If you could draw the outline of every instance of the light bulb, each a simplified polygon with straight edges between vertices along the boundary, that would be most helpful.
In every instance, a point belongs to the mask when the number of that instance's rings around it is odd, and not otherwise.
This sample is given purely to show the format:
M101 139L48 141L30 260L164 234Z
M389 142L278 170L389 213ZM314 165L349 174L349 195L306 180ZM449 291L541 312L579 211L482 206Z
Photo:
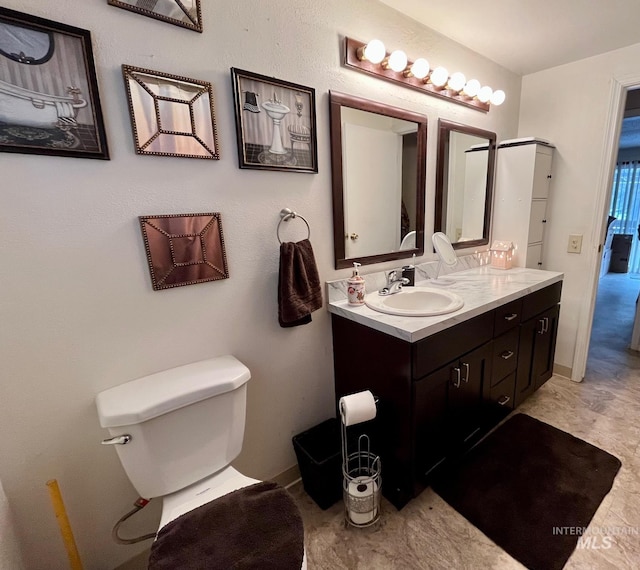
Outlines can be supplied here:
M377 64L383 61L386 55L386 49L383 42L377 39L373 39L362 49L361 55L360 53L359 56L361 60L367 60L372 63Z
M447 82L447 87L452 90L458 92L462 90L465 85L466 81L466 77L460 72L454 72Z
M424 79L429 73L430 68L429 63L426 59L422 58L418 58L411 66L410 71L411 75L412 75L419 79Z
M477 97L480 102L484 103L488 103L493 93L493 91L491 87L487 86L483 86L479 91Z
M430 81L431 79L432 84L438 87L443 87L447 83L448 77L448 71L443 67L436 67L432 72L430 76Z
M466 84L463 89L464 94L471 98L475 97L478 93L481 87L481 85L479 81L475 79L470 79Z
M495 90L497 91L494 91L490 98L490 103L497 106L501 105L505 100L506 99L506 95L504 91L500 90Z
M407 55L401 50L394 50L390 55L387 61L387 65L386 66L394 71L399 72L403 71L406 67L408 62Z

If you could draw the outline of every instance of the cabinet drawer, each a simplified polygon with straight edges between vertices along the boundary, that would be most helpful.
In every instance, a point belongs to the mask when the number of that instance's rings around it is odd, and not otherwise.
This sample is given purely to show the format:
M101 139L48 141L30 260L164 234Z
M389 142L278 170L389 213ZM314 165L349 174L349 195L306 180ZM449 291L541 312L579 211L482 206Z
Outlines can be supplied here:
M492 339L494 316L494 311L489 311L480 315L413 344L413 379L418 379L448 363Z
M516 370L518 357L519 333L519 329L515 328L495 339L493 344L492 377L491 386L493 386L502 380L503 378Z
M522 306L523 300L521 298L501 306L495 310L494 337L496 337L516 326L521 322Z
M516 375L513 373L508 376L495 386L491 388L489 405L494 411L498 410L511 411L514 407L514 396Z
M559 303L561 294L562 282L558 282L533 293L525 297L523 303L522 316L522 320L525 321L553 306Z

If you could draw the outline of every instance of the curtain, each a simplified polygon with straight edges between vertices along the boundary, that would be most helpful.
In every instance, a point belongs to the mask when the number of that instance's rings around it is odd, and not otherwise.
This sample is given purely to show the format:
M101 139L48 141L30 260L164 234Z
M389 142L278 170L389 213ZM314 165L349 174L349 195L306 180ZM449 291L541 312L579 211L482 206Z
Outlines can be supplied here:
M640 161L630 161L628 162L621 162L616 165L614 176L610 212L610 216L617 218L613 223L615 234L631 234L633 239L629 261L629 273L640 273L640 241L638 237L638 226L640 222Z

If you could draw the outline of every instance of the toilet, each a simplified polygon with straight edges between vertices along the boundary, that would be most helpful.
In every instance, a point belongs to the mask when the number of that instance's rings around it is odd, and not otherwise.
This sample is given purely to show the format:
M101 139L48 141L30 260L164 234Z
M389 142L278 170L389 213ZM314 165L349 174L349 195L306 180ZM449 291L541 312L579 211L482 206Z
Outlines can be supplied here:
M302 523L295 504L281 487L245 476L229 465L241 452L244 434L247 383L250 378L250 370L234 357L227 355L185 365L137 379L101 392L95 398L101 426L108 429L111 437L101 443L114 446L125 471L140 497L162 499L161 523L151 553L162 540L162 552L180 548L183 556L192 556L184 542L193 543L193 559L207 568L221 567L225 564L202 560L202 552L216 550L221 554L220 544L229 544L227 555L232 556L233 545L226 534L223 539L215 533L230 533L229 529L216 528L221 515L213 510L226 508L231 515L238 545L245 550L267 528L265 548L283 541L279 552L289 552L289 559L272 567L290 567L289 561L302 559L299 568L306 569L306 558L301 540ZM176 559L169 563L150 564L150 568L175 567ZM260 551L247 557L260 560ZM192 528L198 528L197 540L193 539ZM272 560L259 564L268 568ZM241 504L236 517L234 508ZM207 528L203 520L212 521ZM244 569L254 566L238 564Z

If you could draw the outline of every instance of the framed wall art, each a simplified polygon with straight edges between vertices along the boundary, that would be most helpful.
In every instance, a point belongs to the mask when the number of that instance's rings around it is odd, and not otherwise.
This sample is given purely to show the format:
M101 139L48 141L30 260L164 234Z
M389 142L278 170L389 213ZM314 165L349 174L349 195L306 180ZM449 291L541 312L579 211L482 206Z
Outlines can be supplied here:
M153 289L158 290L229 278L220 213L201 213L199 214L186 214L147 216L139 217L150 271Z
M219 154L212 87L211 83L147 69L123 65L122 69L129 106L136 154L209 159L219 159Z
M108 0L108 4L128 10L163 21L199 32L203 32L200 0Z
M313 173L318 173L317 151L315 89L237 69L231 68L233 91L234 95L239 167L244 168Z
M90 31L0 7L0 151L88 158L109 159L109 155L100 102L90 35Z

